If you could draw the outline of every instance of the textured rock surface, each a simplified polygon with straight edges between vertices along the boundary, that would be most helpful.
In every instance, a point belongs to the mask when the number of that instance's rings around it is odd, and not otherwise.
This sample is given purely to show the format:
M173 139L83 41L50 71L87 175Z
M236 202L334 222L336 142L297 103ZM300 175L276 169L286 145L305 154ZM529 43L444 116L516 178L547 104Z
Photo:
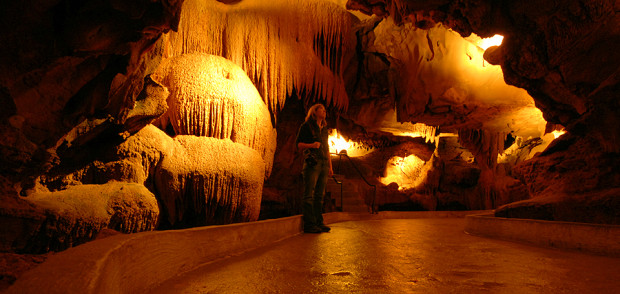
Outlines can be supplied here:
M0 52L0 83L2 102L8 106L2 114L2 126L17 140L2 141L1 149L8 153L15 149L29 158L2 158L2 166L13 166L16 159L22 169L24 164L38 166L42 164L41 160L32 160L34 154L54 146L60 138L86 118L113 116L121 123L125 122L127 111L132 107L143 87L143 79L157 64L157 55L147 54L162 33L176 28L182 1L152 1L134 0L130 5L109 1L89 1L87 5L73 6L67 2L55 3L49 1L3 2L0 8L3 27L12 29L1 32L0 39L3 45Z
M546 1L539 4L531 1L514 1L498 3L488 0L464 1L431 1L402 0L386 1L349 0L347 6L369 14L388 15L398 23L408 20L420 27L429 27L428 23L441 22L465 37L474 32L483 37L487 37L497 33L504 35L504 42L500 47L488 52L489 58L494 64L501 64L505 79L508 83L528 90L549 122L565 125L570 130L599 139L607 151L618 152L620 147L618 123L618 107L605 107L611 105L617 105L618 69L620 58L615 52L620 36L618 29L617 3L611 0L601 1L572 0L567 2Z
M111 134L127 131L135 132L164 111L165 106L158 102L165 101L167 95L164 88L144 79L159 63L158 40L163 33L177 28L182 1L151 1L137 0L125 2L103 0L76 3L64 1L36 1L20 2L4 1L0 3L0 23L3 29L0 35L0 100L3 106L0 112L0 129L2 136L0 143L0 214L3 220L2 250L42 251L46 248L60 249L91 239L100 228L109 225L111 216L93 219L72 217L68 206L65 214L51 210L46 213L44 209L27 201L18 195L40 195L36 182L54 182L51 189L63 189L80 181L65 176L89 163L88 156L97 154L103 146L113 145L114 138ZM137 223L138 212L133 211L115 222L123 223L127 232L140 228L153 229L157 216L146 216L142 226ZM134 195L127 195L127 208L137 209ZM37 231L41 235L39 241L30 239ZM142 214L155 213L151 208L143 208ZM135 193L150 194L144 187ZM100 204L91 204L104 210ZM74 174L81 177L89 174Z
M175 147L170 157L164 158L158 167L155 176L155 185L167 213L166 217L170 225L179 227L253 221L258 220L264 177L264 163L259 153L250 148L226 139L222 140L207 137L185 136L175 136Z
M170 109L161 119L162 130L170 123L176 135L189 135L211 137L218 139L228 139L256 150L263 157L266 167L266 177L270 174L276 145L276 133L271 121L271 116L267 107L252 82L241 68L230 61L218 56L203 54L186 54L174 58L163 64L153 76L157 79L161 79L162 83L172 92L167 101Z
M574 0L565 2L549 1L540 2L524 1L497 2L488 0L458 1L376 0L349 0L346 7L389 18L404 27L410 23L419 28L430 29L439 22L466 37L473 32L485 38L497 33L505 36L501 46L488 48L483 56L490 62L501 66L505 82L527 90L549 123L563 126L581 142L596 142L600 145L588 149L570 148L578 154L566 152L565 156L546 163L548 156L536 159L520 168L520 180L530 188L528 192L530 197L544 197L545 213L530 213L531 218L556 218L554 210L568 212L575 202L587 205L586 194L597 201L591 205L601 208L601 219L613 220L600 203L607 203L616 211L617 188L620 182L606 180L590 181L577 191L563 192L560 187L569 183L579 183L584 179L610 178L609 174L618 174L614 160L599 160L615 158L620 150L620 108L618 102L620 56L615 53L620 40L618 9L617 1L602 1ZM502 134L491 132L474 141L465 138L481 167L489 167L481 175L482 184L487 187L483 194L488 199L492 199L498 188L494 186L498 178L504 178L501 172L495 168L494 150L499 148L488 148L502 143ZM572 217L563 212L563 220L597 219L597 209L573 209ZM517 195L523 194L523 189L506 181L505 188ZM477 132L484 134L492 129L469 128L461 134ZM405 104L424 105L423 100L404 100ZM553 187L550 191L531 188L538 185ZM574 168L556 169L555 166L570 165L579 162ZM520 209L513 214L528 217L526 210ZM512 215L508 206L502 209L502 215ZM398 108L399 112L409 113L408 109Z
M24 238L30 238L23 248L10 248L22 252L43 253L51 250L59 251L94 239L102 229L108 228L127 233L152 230L156 227L159 215L159 209L155 196L142 185L117 182L112 182L102 185L85 185L73 186L65 190L56 192L42 192L34 193L24 199L30 203L41 213L37 230L21 233L30 233L30 236L18 235L6 241Z
M438 25L426 30L420 29L409 23L397 26L389 19L381 22L373 30L373 38L367 37L363 46L364 50L385 56L390 62L392 87L396 88L392 96L395 100L398 122L417 122L432 126L440 126L443 132L455 132L462 129L484 129L490 132L514 133L519 136L528 137L541 136L544 130L545 122L540 111L534 106L534 102L525 90L507 85L503 80L500 66L491 65L483 59L483 50L472 42L464 39L458 34L442 25Z
M619 189L614 187L620 183L620 161L617 155L601 153L602 147L595 142L567 134L555 141L541 154L514 167L514 174L523 182L527 184L528 192L532 195L538 195L534 199L508 204L498 209L495 215L506 217L535 218L554 220L620 224L620 204Z
M252 80L269 109L275 122L287 98L292 95L307 96L323 101L328 106L346 110L348 103L348 94L345 90L344 71L352 56L355 49L355 18L340 5L336 5L330 0L308 0L300 1L278 0L244 0L229 6L215 1L185 0L178 32L167 35L165 58L191 53L205 53L225 57L240 66Z

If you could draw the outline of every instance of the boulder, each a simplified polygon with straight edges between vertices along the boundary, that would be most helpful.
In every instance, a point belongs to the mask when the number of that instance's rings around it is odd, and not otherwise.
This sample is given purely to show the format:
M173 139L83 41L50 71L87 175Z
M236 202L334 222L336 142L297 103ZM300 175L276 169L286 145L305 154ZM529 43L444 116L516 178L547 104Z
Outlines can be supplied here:
M159 208L154 195L143 186L138 184L115 182L111 182L103 185L84 185L72 186L65 190L53 192L36 192L22 199L31 204L39 213L38 229L27 232L29 238L22 248L11 248L18 251L36 253L63 250L94 239L102 229L109 228L126 233L154 230L157 225L159 214Z
M154 181L156 190L159 194L168 226L183 227L253 221L257 220L259 215L264 176L265 165L260 154L254 149L226 139L222 140L208 137L186 136L180 136L174 137L175 148L170 157L164 158L156 170Z

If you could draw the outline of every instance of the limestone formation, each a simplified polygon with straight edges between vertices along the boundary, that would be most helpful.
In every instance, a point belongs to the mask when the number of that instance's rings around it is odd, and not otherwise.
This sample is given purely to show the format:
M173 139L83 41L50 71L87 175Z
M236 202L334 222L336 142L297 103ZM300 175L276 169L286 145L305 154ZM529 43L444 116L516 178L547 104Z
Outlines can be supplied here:
M571 162L587 162L587 171L578 168L550 172L537 162L545 162L547 157L533 160L515 171L521 171L520 182L531 187L533 175L546 174L534 183L556 187L569 178L598 178L598 174L617 169L613 160L597 160L592 158L615 158L620 148L618 89L618 71L620 60L616 52L619 38L617 8L616 2L611 0L600 1L578 0L561 2L549 1L538 2L526 1L471 1L349 0L346 7L392 20L398 25L397 31L412 25L430 32L440 23L466 37L473 33L485 38L499 33L504 36L503 44L485 50L484 57L490 63L500 65L505 82L527 90L549 125L561 125L580 142L597 142L601 147L581 151L561 160L555 159L555 165L564 160ZM503 208L500 215L544 218L555 217L553 211L568 211L578 203L589 206L582 196L586 194L617 209L614 194L618 187L618 182L604 180L577 192L558 192L554 197L539 189L529 189L528 197L540 197L545 204L545 209L535 209L537 200ZM517 113L513 113L510 119L500 119L504 124L490 124L486 119L482 119L485 131L492 131L489 137L467 146L480 155L478 164L492 167L495 160L493 153L494 137L501 138L502 128L519 121L531 120L530 112ZM493 195L498 188L510 190L521 195L524 190L508 182L502 187L491 188L504 176L495 169L482 173L482 181L487 187L484 195ZM423 98L406 99L401 102L397 111L405 113L434 111L435 96L432 100ZM577 216L578 209L574 209L575 214L563 214L563 220L605 219L611 222L614 218L605 213L595 217L584 211ZM465 107L467 100L445 107L436 109L451 112ZM467 126L459 129L468 133L481 127ZM435 44L431 36L428 47L440 49L441 44ZM538 136L523 136L522 141L536 141ZM424 116L412 116L413 120L423 120ZM382 42L380 46L393 46L390 42ZM428 60L436 56L432 54L422 56ZM436 121L441 128L446 121ZM464 123L469 122L469 115L465 115ZM419 87L404 90L416 92ZM388 53L384 60L392 60ZM521 206L532 206L526 210Z
M252 221L258 220L264 176L264 162L258 152L246 146L224 139L180 135L174 138L175 146L171 156L164 158L157 168L155 175L155 185L167 213L167 219L170 224L178 227Z
M83 185L73 186L63 191L51 192L38 192L24 198L30 203L43 212L37 230L31 232L30 238L23 248L12 248L20 251L38 253L63 250L94 239L102 229L107 228L126 233L132 233L156 229L158 223L159 209L155 196L142 185L118 182L110 182L103 185Z
M273 117L277 119L277 114L284 105L286 98L292 95L317 97L327 105L346 110L348 99L343 78L344 70L351 58L355 48L354 19L345 9L329 0L308 0L300 1L278 0L267 1L259 0L245 0L233 5L227 5L213 1L187 0L184 4L179 31L168 35L168 45L167 58L189 53L198 52L222 56L232 61L241 67L256 86Z
M172 92L167 101L170 109L161 119L163 130L169 123L177 135L189 135L210 137L218 139L227 139L254 149L263 157L266 168L266 177L270 174L275 148L276 133L270 118L270 113L255 87L242 69L230 61L218 56L203 54L185 54L172 59L162 65L155 75Z
M550 220L598 223L620 224L620 215L617 208L619 204L618 188L606 188L615 186L620 180L619 160L617 156L601 152L602 146L594 142L568 134L565 134L550 144L548 148L539 155L514 167L514 173L516 177L526 184L529 194L539 196L528 200L512 203L498 208L496 214L503 217L534 218Z
M267 176L267 199L289 215L298 213L301 160L293 139L308 106L319 101L327 105L331 126L372 153L359 161L365 175L378 182L390 157L407 155L391 153L406 140L421 146L427 180L407 195L392 184L378 188L385 199L418 201L424 209L494 208L508 202L532 198L497 209L502 216L617 223L618 155L620 149L619 60L619 24L617 0L528 1L457 0L287 0L201 1L197 0L43 1L0 1L0 132L0 218L4 226L0 232L3 251L60 249L86 240L107 226L128 231L154 229L154 209L144 207L144 216L134 210L140 202L132 195L126 195L132 209L117 222L102 199L120 191L117 185L158 199L165 228L257 219L262 180ZM444 136L461 135L460 141L475 159L436 155ZM503 44L483 50L472 33L484 38L498 33L504 36ZM544 133L564 127L569 134L544 150ZM73 207L89 198L76 196L95 194L89 218ZM345 10L345 6L375 16L367 17ZM148 125L155 119L164 131ZM418 133L426 139L404 137Z

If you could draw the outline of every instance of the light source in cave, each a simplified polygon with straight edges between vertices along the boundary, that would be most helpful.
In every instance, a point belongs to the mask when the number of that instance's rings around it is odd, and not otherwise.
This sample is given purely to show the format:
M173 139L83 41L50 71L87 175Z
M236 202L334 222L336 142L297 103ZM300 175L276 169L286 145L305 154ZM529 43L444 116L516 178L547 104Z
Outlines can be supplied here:
M329 145L330 153L332 153L339 154L341 151L346 150L348 155L348 150L346 149L350 148L351 144L346 140L334 129L334 130L330 131L329 140Z
M504 38L502 35L497 34L493 36L488 38L483 38L474 42L476 45L484 50L488 49L489 47L501 45Z
M420 158L414 155L409 155L405 157L394 156L388 160L385 171L385 177L380 178L380 182L386 185L393 183L396 183L399 187L399 191L414 188L423 183L426 178L426 162Z
M473 34L466 38L440 24L427 30L417 29L414 24L404 24L398 27L388 19L378 24L374 31L373 49L400 62L393 64L398 73L393 79L399 90L397 121L402 122L408 121L442 126L442 130L453 132L460 129L486 129L496 133L512 133L524 137L538 137L543 134L546 124L541 112L536 107L533 99L525 90L505 84L501 65L491 65L484 60L484 50L481 46L489 46L480 37ZM502 37L490 38L497 43ZM406 47L399 44L408 44Z
M504 37L501 35L497 34L491 37L487 38L481 38L477 35L472 33L471 35L465 38L464 39L468 41L483 50L480 51L483 52L487 49L494 46L499 46L502 44ZM487 66L487 62L486 62L483 57L482 62L482 67L486 67Z
M337 131L338 130L334 129L330 131L328 142L329 142L330 153L335 154L339 154L344 151L345 151L348 156L352 157L356 157L365 155L373 151L373 149L363 145L363 144L344 139Z
M552 131L552 133L554 137L554 139L556 139L562 135L566 133L566 131L564 130L556 130Z

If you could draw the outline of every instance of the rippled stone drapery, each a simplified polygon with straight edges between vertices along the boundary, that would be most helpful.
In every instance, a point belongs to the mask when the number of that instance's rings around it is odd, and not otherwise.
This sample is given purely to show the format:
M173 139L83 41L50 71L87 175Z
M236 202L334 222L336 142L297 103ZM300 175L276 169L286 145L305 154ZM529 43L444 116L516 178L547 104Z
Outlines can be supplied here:
M233 5L227 5L213 1L185 0L178 33L171 33L168 37L168 46L165 57L177 56L181 54L199 52L222 56L236 63L246 72L257 88L274 117L283 106L286 98L294 92L300 97L313 94L329 106L345 110L349 102L342 77L344 68L354 48L353 18L347 11L332 2L320 0L299 1L277 0L270 1L256 0L246 0Z
M177 135L189 135L228 139L254 149L264 158L266 169L266 177L270 173L275 149L276 133L270 119L270 113L258 92L243 70L233 63L221 57L205 54L196 53L182 55L165 61L153 77L159 80L170 89L171 94L168 98L169 111L161 118L162 130L170 123Z

